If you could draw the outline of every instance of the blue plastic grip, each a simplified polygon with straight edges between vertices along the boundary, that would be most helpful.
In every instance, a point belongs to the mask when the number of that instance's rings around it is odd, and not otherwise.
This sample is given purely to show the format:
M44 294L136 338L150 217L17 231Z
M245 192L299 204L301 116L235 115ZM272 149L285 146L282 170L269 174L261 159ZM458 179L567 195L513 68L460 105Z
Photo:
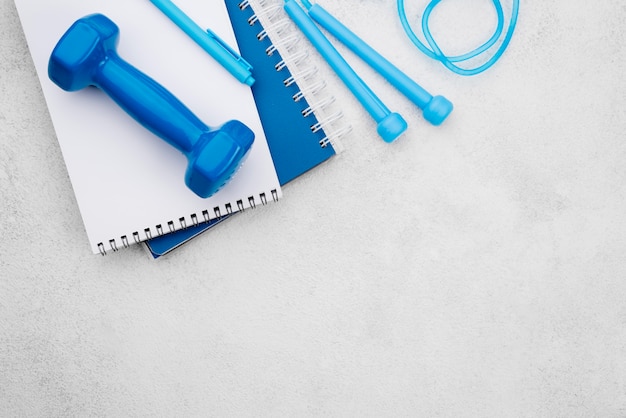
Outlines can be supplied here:
M307 1L302 1L312 19L343 43L351 50L389 81L395 87L421 109L422 108L425 119L434 125L440 125L453 109L452 103L442 96L432 96L418 84L395 66L350 30L322 7L317 4L313 5Z
M407 124L401 115L391 112L359 77L301 7L295 1L285 0L284 7L287 13L315 47L363 106L378 124L377 131L385 142L392 142L406 130Z
M94 84L104 91L121 107L136 120L152 132L163 139L183 153L189 153L201 135L210 129L179 100L161 85L119 57L112 49L108 54L106 62L94 76Z
M230 121L218 128L212 129L195 116L183 103L157 82L119 57L115 49L119 38L119 30L115 23L102 14L93 14L78 20L69 28L56 45L49 60L48 71L49 78L61 88L67 91L75 91L90 86L98 87L110 96L118 105L143 126L173 146L187 156L189 164L185 177L187 186L199 196L205 198L217 192L233 175L252 146L255 134L240 121Z

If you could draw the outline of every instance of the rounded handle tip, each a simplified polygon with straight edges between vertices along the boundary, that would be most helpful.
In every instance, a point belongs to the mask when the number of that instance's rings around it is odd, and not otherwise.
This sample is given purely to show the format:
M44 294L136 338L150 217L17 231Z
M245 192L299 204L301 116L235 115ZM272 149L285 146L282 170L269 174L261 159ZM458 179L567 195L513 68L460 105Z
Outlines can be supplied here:
M436 126L440 125L447 117L451 113L453 109L453 104L449 100L442 96L434 96L431 101L427 104L423 110L424 118L432 124Z
M377 131L384 141L388 143L392 142L400 136L407 128L407 123L400 114L396 113L391 113L379 122L377 127Z

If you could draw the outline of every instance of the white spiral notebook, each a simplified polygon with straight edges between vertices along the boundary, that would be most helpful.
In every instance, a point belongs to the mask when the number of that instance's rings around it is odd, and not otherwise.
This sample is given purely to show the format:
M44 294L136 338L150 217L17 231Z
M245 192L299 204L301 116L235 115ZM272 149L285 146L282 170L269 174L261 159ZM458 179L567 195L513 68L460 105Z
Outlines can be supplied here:
M280 186L250 88L240 83L148 1L104 0L15 0L18 11L78 203L92 251L103 254L224 215L281 198ZM174 148L148 131L128 115L103 92L93 86L77 92L64 92L48 78L47 69L50 54L63 33L78 19L92 13L102 13L115 22L120 30L118 52L122 58L161 84L179 99L207 125L214 127L233 119L240 120L255 132L255 142L244 164L224 188L208 199L199 198L184 184L187 158ZM213 31L232 47L236 47L235 39L223 1L176 0L176 5L200 25Z

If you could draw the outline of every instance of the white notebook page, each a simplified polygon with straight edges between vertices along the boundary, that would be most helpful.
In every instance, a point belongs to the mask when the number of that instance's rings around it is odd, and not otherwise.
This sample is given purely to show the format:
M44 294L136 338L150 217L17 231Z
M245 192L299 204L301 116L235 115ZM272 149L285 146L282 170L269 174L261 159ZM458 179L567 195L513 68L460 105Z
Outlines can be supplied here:
M93 252L98 254L100 242L108 252L111 239L118 248L123 247L122 236L126 236L130 245L134 242L133 233L137 231L140 241L149 238L144 229L155 237L158 233L156 226L161 225L164 233L193 223L192 213L200 221L204 220L203 210L213 219L217 207L224 215L228 203L236 212L240 200L244 209L259 203L262 194L268 201L281 196L280 187L250 89L238 81L147 0L15 0L29 46L66 164ZM198 198L184 183L187 161L185 156L161 139L152 134L123 111L101 90L91 87L75 92L65 92L48 79L47 68L50 54L63 33L78 19L92 13L102 13L116 23L120 29L119 56L160 83L179 99L207 125L215 127L231 119L240 120L255 132L255 142L244 164L229 183L215 195L208 199ZM210 28L232 47L236 48L235 39L223 1L175 0L176 4L202 27Z

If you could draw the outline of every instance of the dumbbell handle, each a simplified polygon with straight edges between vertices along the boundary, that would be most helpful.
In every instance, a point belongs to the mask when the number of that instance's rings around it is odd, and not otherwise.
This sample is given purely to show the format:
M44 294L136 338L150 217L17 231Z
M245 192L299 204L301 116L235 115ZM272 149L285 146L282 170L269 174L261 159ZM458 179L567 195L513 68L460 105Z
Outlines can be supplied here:
M99 66L94 78L96 85L111 97L118 105L143 126L185 154L189 153L201 135L210 131L209 127L205 124L177 98L160 84L124 60L113 50L108 50L107 59Z

